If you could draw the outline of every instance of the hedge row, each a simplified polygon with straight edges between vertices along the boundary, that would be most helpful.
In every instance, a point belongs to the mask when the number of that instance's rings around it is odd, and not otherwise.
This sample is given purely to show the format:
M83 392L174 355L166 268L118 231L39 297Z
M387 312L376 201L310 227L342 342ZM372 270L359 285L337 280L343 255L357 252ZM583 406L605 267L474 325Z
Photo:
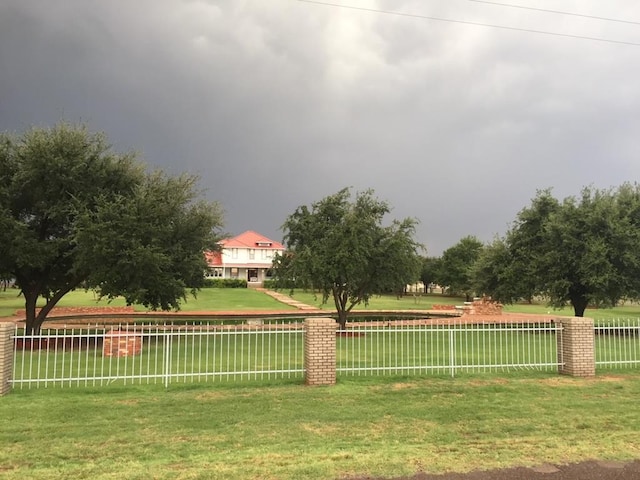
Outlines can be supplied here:
M203 288L247 288L247 281L243 279L233 278L205 278L204 281Z
M278 281L274 279L264 280L263 285L264 288L275 290L277 289L281 290L301 288L305 288L305 286L296 282L292 280L282 281L278 282Z

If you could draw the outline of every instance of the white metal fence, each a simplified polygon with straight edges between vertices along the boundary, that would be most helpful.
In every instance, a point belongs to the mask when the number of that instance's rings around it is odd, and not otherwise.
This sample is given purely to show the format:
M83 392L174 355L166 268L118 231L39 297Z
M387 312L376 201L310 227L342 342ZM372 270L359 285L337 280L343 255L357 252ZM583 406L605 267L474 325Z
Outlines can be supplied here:
M116 384L164 384L191 382L263 380L289 378L302 379L304 375L304 326L300 321L249 320L245 324L134 326L50 329L36 335L17 334L14 339L13 377L11 381L14 388L89 386ZM351 322L346 332L338 332L336 338L336 366L338 376L454 374L461 372L489 372L523 370L557 370L562 363L562 327L552 322L533 323L525 320L506 323L462 324L457 321L436 320L392 321L382 322ZM640 367L640 319L597 322L595 329L595 361L598 368Z
M611 320L602 320L596 321L595 328L595 358L596 368L637 368L640 364L640 319L613 319Z
M373 375L449 374L453 376L458 372L479 372L506 371L518 369L557 370L562 360L558 358L557 340L561 327L553 323L531 323L527 321L490 324L461 324L455 321L415 322L392 322L354 324L347 332L339 334L337 348L337 373L343 375Z
M303 329L300 323L269 322L264 324L181 326L136 326L104 327L43 330L39 335L16 335L15 342L13 377L13 388L84 386L98 386L117 383L122 384L162 383L166 386L174 382L186 382L228 380L255 380L303 377Z

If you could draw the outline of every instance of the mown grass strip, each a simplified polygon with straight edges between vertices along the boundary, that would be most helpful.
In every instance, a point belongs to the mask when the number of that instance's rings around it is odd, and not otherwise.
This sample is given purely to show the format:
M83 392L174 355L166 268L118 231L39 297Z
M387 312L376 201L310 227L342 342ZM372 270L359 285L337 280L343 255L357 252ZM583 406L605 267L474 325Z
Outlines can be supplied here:
M639 459L640 409L636 408L640 392L640 375L620 374L584 380L539 373L505 377L467 375L460 378L407 379L403 378L343 379L333 388L307 388L281 380L265 387L229 385L172 386L168 391L156 386L86 389L17 391L1 399L0 474L7 479L29 478L228 479L336 479L351 475L394 476L423 472L457 471L591 459Z

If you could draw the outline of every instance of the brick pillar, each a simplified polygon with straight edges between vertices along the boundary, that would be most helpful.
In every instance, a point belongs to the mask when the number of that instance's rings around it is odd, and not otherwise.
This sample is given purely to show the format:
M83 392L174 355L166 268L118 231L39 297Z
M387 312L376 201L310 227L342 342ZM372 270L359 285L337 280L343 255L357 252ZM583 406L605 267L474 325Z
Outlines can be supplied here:
M565 364L559 366L559 373L579 377L591 377L595 375L595 356L594 323L592 319L579 317L556 318L555 322L561 324L563 328L562 332L557 336L558 346L558 357L559 363Z
M6 395L10 392L13 369L13 363L14 347L13 336L15 332L16 325L13 323L6 323L0 323L0 396Z
M142 353L142 336L126 331L112 330L105 334L103 342L103 356L110 357L125 357L138 355Z
M304 355L305 371L305 385L334 385L336 382L336 332L337 324L335 320L330 318L307 318L305 321L305 351Z

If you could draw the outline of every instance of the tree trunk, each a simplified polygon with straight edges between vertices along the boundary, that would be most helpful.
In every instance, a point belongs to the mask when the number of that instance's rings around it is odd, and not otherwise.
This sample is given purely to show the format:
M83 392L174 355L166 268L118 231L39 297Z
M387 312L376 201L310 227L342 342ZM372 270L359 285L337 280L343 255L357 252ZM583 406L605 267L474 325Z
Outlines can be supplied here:
M574 315L577 317L583 317L586 309L588 305L588 299L583 295L576 295L571 297L571 303L574 309Z
M332 293L338 317L337 321L339 325L340 330L344 330L346 327L347 317L349 309L347 309L348 296L347 292L342 290L338 286L333 286Z
M345 330L346 328L347 317L348 313L347 311L343 309L339 309L338 312L338 317L337 322L339 325L339 329L341 330Z
M58 291L48 299L45 305L44 305L36 315L36 307L37 301L40 295L40 291L36 288L28 290L23 288L23 294L25 298L25 333L28 335L37 335L40 333L41 327L47 316L53 308L65 294L72 290L76 285L71 286L71 287Z
M36 310L36 306L38 294L27 290L22 290L25 298L25 335L35 335L39 334L42 322L38 323L37 319Z

